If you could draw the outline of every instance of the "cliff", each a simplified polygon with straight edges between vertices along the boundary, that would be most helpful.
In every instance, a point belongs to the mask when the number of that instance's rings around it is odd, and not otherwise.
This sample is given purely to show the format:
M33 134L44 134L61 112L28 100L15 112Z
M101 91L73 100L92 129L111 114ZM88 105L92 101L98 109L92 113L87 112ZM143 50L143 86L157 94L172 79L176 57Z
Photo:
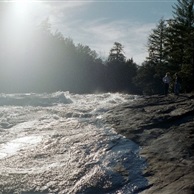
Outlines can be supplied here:
M127 103L116 107L107 113L106 118L106 122L114 127L116 131L135 142L141 146L141 156L147 160L147 166L143 172L149 183L147 187L138 192L144 194L189 194L194 193L194 94L187 94L178 96L170 95L166 97L162 96L153 96L141 98L131 104Z

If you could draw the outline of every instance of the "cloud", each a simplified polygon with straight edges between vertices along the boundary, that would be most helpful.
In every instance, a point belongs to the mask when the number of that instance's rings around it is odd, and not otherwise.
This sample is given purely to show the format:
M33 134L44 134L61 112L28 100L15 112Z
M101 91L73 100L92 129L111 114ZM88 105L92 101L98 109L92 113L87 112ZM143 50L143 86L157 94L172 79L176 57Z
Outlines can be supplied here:
M95 47L95 49L104 53L108 55L110 50L112 47L114 42L120 42L124 47L125 55L128 59L132 57L136 63L141 64L145 59L147 55L146 46L148 36L151 30L154 26L155 24L149 23L151 24L144 24L131 21L115 21L113 22L104 23L88 28L87 34L88 33L92 38L93 36L92 41L90 44ZM96 42L97 44L94 43Z
M108 56L110 50L115 42L120 42L124 46L125 56L128 58L133 58L136 63L140 64L144 61L147 54L145 46L151 29L156 25L152 23L135 22L128 19L129 20L123 19L111 20L111 15L109 18L101 16L97 18L92 18L88 17L87 12L90 8L92 1L64 1L66 2L60 1L52 2L41 2L37 7L39 15L37 15L37 21L41 21L44 19L49 18L49 19L54 30L58 30L66 37L72 38L75 44L81 43L81 44L89 46L93 50L97 51L101 55L99 56L104 58Z
M85 7L91 3L90 1L80 1L72 0L58 1L54 1L40 0L42 1L36 0L38 1L32 1L31 3L34 7L34 17L37 23L39 22L39 23L43 20L47 18L49 18L55 26L58 23L63 23L64 20L69 20L76 15L76 12L83 7Z
M91 49L96 51L103 57L107 57L111 48L115 42L120 42L124 46L125 56L128 58L133 58L136 63L141 64L145 59L147 55L146 46L148 36L151 30L155 24L149 23L151 24L144 24L136 22L123 20L114 21L110 21L107 19L103 18L97 20L89 21L91 20L85 21L81 20L81 19L65 25L63 24L59 25L60 30L64 35L72 38L75 43L80 43L84 45L88 45Z

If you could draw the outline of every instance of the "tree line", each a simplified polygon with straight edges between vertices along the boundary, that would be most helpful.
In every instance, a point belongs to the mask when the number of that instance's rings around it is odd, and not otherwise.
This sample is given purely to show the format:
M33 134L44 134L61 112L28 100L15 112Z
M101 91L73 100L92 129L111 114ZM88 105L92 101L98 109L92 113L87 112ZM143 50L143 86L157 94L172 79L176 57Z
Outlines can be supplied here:
M50 24L48 20L44 20L37 28L32 28L29 36L20 34L15 37L8 37L6 33L0 36L1 45L0 46L0 92L10 93L11 92L44 92L67 91L75 93L111 92L129 92L135 90L131 79L136 75L137 66L132 59L127 60L123 53L123 46L119 43L114 43L107 61L103 61L97 54L96 51L91 50L89 47L81 44L75 45L71 38L65 38L59 31L53 32Z
M53 32L48 20L43 21L39 27L31 28L31 33L24 36L21 34L16 37L8 37L6 33L6 26L2 27L0 38L1 43L0 48L0 92L41 92L68 91L75 93L113 92L124 92L141 94L143 93L150 94L163 93L162 78L166 72L170 72L172 76L175 72L179 73L183 81L182 88L185 92L193 91L194 67L194 9L192 0L178 0L178 3L173 6L173 18L167 20L161 19L148 38L147 50L149 55L140 67L132 59L127 59L124 53L124 47L120 42L115 42L110 50L109 56L105 61L100 58L95 51L92 50L87 46L81 44L75 45L71 38L65 38L59 31Z
M171 74L172 81L174 73L178 73L182 81L181 86L182 92L190 92L194 90L194 30L194 0L179 0L173 7L173 18L166 20L162 18L149 36L147 46L149 55L145 61L139 69L136 78L136 82L139 87L144 92L149 94L162 93L163 89L162 77L164 76L167 71Z

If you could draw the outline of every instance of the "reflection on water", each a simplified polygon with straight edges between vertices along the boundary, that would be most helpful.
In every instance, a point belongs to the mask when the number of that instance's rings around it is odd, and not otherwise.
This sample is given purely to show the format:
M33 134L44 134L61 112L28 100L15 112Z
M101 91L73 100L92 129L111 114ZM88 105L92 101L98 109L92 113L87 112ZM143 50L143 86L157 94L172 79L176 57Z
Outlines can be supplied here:
M135 193L140 189L147 185L147 181L142 175L142 171L145 166L145 160L139 156L139 146L130 140L116 133L112 127L103 123L104 113L113 107L125 102L129 103L137 98L135 96L115 93L115 94L108 93L104 94L77 95L63 92L58 92L53 94L20 94L0 95L0 143L0 173L5 174L27 174L22 180L28 183L37 191L43 192L49 190L54 192L57 188L61 193L72 194L76 193L83 194L104 194L102 193L117 194ZM30 179L31 175L36 176L32 184ZM37 184L41 186L36 188Z
M0 150L0 159L4 158L5 157L10 157L8 156L13 155L17 153L18 151L30 148L30 147L34 146L40 142L42 138L39 136L27 136L25 137L17 138L11 141L6 143L6 144L1 145Z

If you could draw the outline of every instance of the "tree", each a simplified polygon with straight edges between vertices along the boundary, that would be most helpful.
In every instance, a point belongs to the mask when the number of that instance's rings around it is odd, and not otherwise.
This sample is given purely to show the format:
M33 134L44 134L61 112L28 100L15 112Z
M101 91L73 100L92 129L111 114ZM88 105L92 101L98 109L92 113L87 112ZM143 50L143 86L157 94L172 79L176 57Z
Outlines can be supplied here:
M167 63L166 56L165 44L166 40L166 24L164 20L162 19L161 19L155 29L153 29L151 34L149 35L148 40L148 51L149 55L148 60L152 62L153 64L158 65L165 65Z
M178 71L183 79L182 86L184 89L184 91L189 91L194 90L193 84L187 84L189 83L193 83L194 79L194 0L178 0L178 3L173 6L173 18L168 20L161 19L159 23L156 27L152 32L148 39L148 50L149 56L147 60L143 66L139 68L138 73L136 79L138 84L142 90L145 89L151 93L160 92L161 84L161 79L164 74L169 71L172 75ZM153 73L151 75L149 71Z
M155 65L148 61L147 61L143 63L141 67L140 65L137 72L137 76L134 78L134 82L140 94L145 94L150 95L158 93L161 93L161 88L162 90L161 83L161 79L157 77Z
M123 48L124 48L122 44L118 42L115 42L113 47L110 51L109 57L108 58L108 62L116 61L119 62L125 62L126 57L125 57L123 53L124 53Z
M132 58L127 60L126 61L125 66L123 70L124 70L123 73L123 74L125 81L125 86L123 87L127 88L125 90L131 93L135 93L138 92L138 91L134 82L134 78L135 78L137 74L138 68L137 64L134 62Z
M110 55L109 53L107 64L106 62L107 70L107 78L106 82L107 90L113 92L115 92L121 89L122 78L122 66L124 66L125 61L125 57L123 53L124 53L123 48L124 48L122 44L117 42L115 42L113 46L110 50Z
M139 68L136 79L136 83L142 92L149 94L160 93L162 92L161 87L162 89L162 81L161 83L162 78L168 69L169 65L168 60L167 49L166 51L167 38L166 40L167 30L166 21L163 19L161 19L154 29L152 31L148 38L148 45L147 43L149 57L148 55L147 60L147 61Z
M127 60L124 54L124 49L123 51L124 46L121 43L115 42L112 49L111 48L110 52L107 63L106 62L107 71L107 75L106 86L108 91L115 92L135 92L135 87L133 83L133 79L136 75L137 71L137 65L134 63L132 58Z
M170 27L171 27L171 31L173 31L174 41L173 50L177 51L177 55L175 56L180 55L181 57L179 63L182 76L186 78L187 76L187 83L183 81L183 85L187 86L187 91L194 90L194 87L192 83L191 85L190 83L190 88L188 88L188 81L192 82L193 84L194 78L194 1L192 0L178 0L178 3L173 6L174 11L173 12L173 19L174 21Z

